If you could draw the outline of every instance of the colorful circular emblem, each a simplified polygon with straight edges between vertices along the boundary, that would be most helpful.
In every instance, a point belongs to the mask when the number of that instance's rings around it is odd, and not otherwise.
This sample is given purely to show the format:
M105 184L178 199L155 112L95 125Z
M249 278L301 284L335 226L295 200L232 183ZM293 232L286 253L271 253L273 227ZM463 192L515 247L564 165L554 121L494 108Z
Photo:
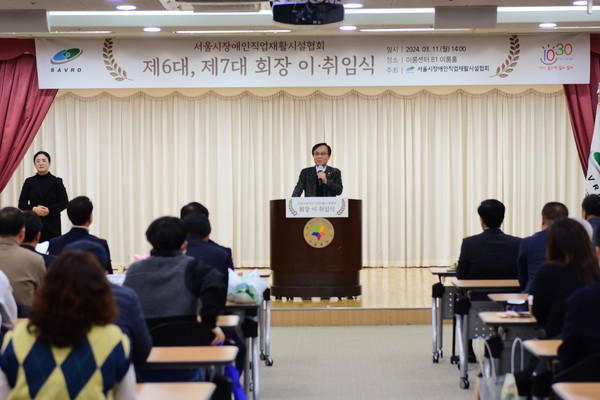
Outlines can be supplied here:
M55 54L51 61L52 64L61 64L66 63L75 59L81 55L83 51L77 48L73 48L71 49L64 49Z
M334 229L332 224L325 218L313 218L307 222L304 228L304 239L311 247L318 248L324 248L332 242L334 237Z

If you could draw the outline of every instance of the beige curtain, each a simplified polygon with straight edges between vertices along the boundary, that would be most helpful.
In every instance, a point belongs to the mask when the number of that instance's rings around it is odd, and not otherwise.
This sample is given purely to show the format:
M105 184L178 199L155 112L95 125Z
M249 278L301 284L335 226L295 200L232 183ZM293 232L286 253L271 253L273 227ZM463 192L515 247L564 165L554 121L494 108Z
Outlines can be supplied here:
M315 142L327 141L333 148L330 164L343 170L344 197L363 199L363 257L365 266L413 266L448 265L457 259L462 237L481 232L476 209L481 199L498 198L508 207L503 230L521 237L539 230L541 206L547 201L562 201L577 216L585 184L572 137L564 96L560 86L525 88L473 88L468 91L455 88L409 88L357 90L238 91L120 92L60 92L30 150L0 198L1 206L16 205L23 179L35 173L31 158L41 148L53 156L51 171L64 179L70 198L84 194L91 198L95 206L91 232L108 240L114 263L128 265L136 254L150 250L143 233L152 220L163 215L178 215L180 207L190 201L198 201L209 207L214 240L232 248L236 267L269 267L269 200L290 196L301 168L312 164L310 149ZM64 215L63 233L71 226Z

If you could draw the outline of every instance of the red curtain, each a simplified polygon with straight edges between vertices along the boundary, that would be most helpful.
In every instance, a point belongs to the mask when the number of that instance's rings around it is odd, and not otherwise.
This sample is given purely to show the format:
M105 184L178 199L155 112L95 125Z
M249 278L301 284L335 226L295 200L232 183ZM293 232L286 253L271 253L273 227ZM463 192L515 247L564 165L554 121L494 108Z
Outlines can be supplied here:
M0 39L0 192L4 189L17 167L20 163L38 131L57 93L57 89L39 89L38 85L35 52L35 40Z
M576 84L564 85L564 89L567 101L573 132L575 141L584 175L587 173L587 167L590 148L594 127L594 123L598 101L597 91L600 80L600 35L591 35L590 39L591 43L590 66L590 80L589 84Z

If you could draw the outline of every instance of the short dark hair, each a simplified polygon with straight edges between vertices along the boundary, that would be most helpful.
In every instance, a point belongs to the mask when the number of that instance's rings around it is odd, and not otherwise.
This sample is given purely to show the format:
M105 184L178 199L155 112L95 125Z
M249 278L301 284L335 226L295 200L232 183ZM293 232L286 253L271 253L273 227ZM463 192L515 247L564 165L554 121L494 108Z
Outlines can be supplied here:
M203 214L207 217L209 217L209 212L207 208L203 205L201 203L195 202L191 202L181 208L180 213L180 218L182 219L189 214L192 213L198 212Z
M546 221L550 222L554 222L560 219L568 217L568 209L563 203L557 202L550 202L545 204L542 210L542 216Z
M151 223L146 231L146 238L155 250L162 250L166 251L179 250L185 241L187 234L181 220L175 217L167 216L156 219Z
M549 261L562 267L570 268L574 268L580 280L586 284L592 283L600 278L600 270L598 267L598 261L594 252L591 241L588 234L582 224L575 220L567 218L563 218L555 222L548 228L547 249L547 257Z
M29 243L33 241L38 233L42 231L43 227L42 221L39 216L32 211L27 210L23 212L25 231L25 236L23 240L25 243Z
M490 228L499 228L503 221L505 213L505 206L499 201L495 199L489 199L481 202L480 206L478 207L477 211L479 215L483 220L486 226Z
M67 214L70 221L75 225L82 225L86 223L90 217L93 210L93 205L90 199L86 196L78 196L73 199L68 203L67 208Z
M91 253L83 251L64 251L56 258L48 269L44 279L34 296L33 304L29 313L29 319L28 330L36 334L39 340L52 346L60 347L75 346L82 343L90 329L95 325L103 326L112 322L118 313L112 291L105 276L104 270L100 265L98 261Z
M0 210L0 236L17 236L25 224L25 220L22 211L17 208L13 207L5 207Z
M43 155L47 157L48 158L48 162L51 163L51 158L50 154L45 151L38 151L33 157L33 161L35 164L35 159L36 159L38 155Z
M328 150L328 155L332 155L331 154L332 151L330 146L326 143L317 143L319 144L315 144L312 148L312 150L311 154L314 154L315 150L319 147L324 146L326 146Z
M582 204L582 208L588 216L593 215L600 216L600 195L596 194L589 194L584 197Z
M208 218L206 215L197 212L186 215L182 220L183 225L189 235L201 238L208 236L211 232L211 226Z

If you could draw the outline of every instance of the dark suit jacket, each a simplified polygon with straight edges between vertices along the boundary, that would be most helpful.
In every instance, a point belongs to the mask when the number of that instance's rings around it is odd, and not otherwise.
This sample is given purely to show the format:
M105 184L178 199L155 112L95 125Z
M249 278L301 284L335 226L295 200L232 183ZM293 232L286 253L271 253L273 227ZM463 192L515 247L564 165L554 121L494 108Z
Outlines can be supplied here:
M188 236L187 241L188 243L186 251L186 255L202 261L211 267L217 269L222 276L225 291L221 295L224 301L226 300L228 284L229 268L231 257L228 253L219 246L209 242L203 242L200 238L192 236Z
M107 253L108 263L102 266L107 270L108 273L112 273L111 261L109 248L106 240L102 239L90 234L87 229L74 227L68 232L60 237L54 238L49 241L49 246L48 250L49 254L58 256L66 245L81 240L87 240L95 242L101 245Z
M219 244L209 239L208 243L217 247L221 249L227 253L229 258L228 267L228 268L232 270L236 269L234 267L231 248L226 247Z
M517 262L518 272L518 277L522 290L526 293L530 293L535 276L539 267L546 262L547 234L547 230L542 230L529 237L524 238L521 242L518 254Z
M563 329L563 342L557 351L562 369L570 367L592 355L600 353L600 282L598 282L575 291L566 301L566 311Z
M48 268L52 262L52 261L57 257L53 255L40 253L35 250L35 248L27 245L19 245L24 248L42 256L44 260L46 268Z
M18 206L20 210L32 210L33 207L41 205L48 207L50 214L45 217L40 217L43 223L43 227L40 242L46 241L50 239L61 235L61 228L60 213L67 207L68 201L68 197L62 179L54 176L49 173L45 176L35 175L26 179L24 183L20 194ZM40 185L41 180L50 180L49 190L45 192L41 190L42 186L46 187L46 185Z
M113 291L116 304L119 312L114 322L130 338L133 364L138 365L146 361L152 347L152 340L147 326L145 320L138 297L135 291L130 288L118 286L111 283L110 285Z
M457 279L517 279L517 270L516 261L521 239L516 237L504 234L499 228L489 228L484 230L481 234L469 237L463 239L461 250L456 273Z
M300 197L304 191L305 197L316 197L316 189L317 183L316 166L304 168L301 172L297 183L292 194L292 197ZM332 197L340 195L343 189L341 171L335 167L326 166L325 172L328 182L324 186L324 197Z

